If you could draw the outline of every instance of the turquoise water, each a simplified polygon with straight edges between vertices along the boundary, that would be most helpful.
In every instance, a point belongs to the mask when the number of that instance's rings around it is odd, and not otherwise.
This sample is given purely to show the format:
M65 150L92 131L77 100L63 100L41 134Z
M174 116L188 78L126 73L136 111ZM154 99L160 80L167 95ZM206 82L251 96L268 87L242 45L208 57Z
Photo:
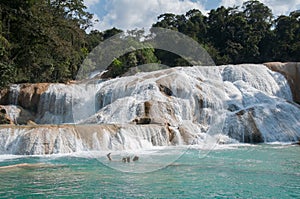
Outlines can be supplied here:
M109 162L103 157L95 158L82 155L58 156L40 156L32 157L0 156L0 198L31 198L35 197L50 198L58 197L63 198L300 198L300 147L287 145L236 145L211 151L202 156L203 151L196 149L189 149L177 160L153 172L141 173L127 173L111 168L110 165L116 166L118 164L134 167L134 163L147 168L148 163L144 164L146 157L140 156L140 161L135 163ZM22 167L3 167L10 165L14 165L26 162L30 164ZM165 165L157 161L155 164Z

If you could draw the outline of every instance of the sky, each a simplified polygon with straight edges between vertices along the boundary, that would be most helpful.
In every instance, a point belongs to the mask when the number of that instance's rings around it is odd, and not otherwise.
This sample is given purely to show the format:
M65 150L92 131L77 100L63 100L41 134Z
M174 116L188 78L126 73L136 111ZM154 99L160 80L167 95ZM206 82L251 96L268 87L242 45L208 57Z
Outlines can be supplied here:
M166 13L183 14L192 9L198 9L204 14L208 13L211 9L215 9L221 6L229 7L232 6L241 6L244 1L242 0L83 0L90 13L94 14L94 19L99 20L94 25L93 29L96 29L102 31L115 27L124 30L130 30L135 29L148 28L157 21L157 16ZM261 2L268 6L272 11L275 16L283 15L287 15L292 11L300 9L300 0L261 0Z

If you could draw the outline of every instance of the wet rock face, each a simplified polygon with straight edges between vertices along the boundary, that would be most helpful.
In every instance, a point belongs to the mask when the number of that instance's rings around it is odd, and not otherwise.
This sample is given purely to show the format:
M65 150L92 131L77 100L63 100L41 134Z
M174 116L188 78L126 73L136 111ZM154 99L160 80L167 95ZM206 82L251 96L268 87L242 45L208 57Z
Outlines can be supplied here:
M37 112L38 106L41 96L48 88L50 84L51 83L41 83L33 84L25 83L27 84L23 84L17 85L18 89L15 89L17 93L14 96L14 89L8 89L1 91L0 100L1 104L6 105L15 104L13 105L18 105L25 109L29 110L33 112Z
M168 96L172 96L173 94L172 90L167 87L163 85L159 85L159 87L160 91L167 95Z
M134 123L139 125L150 124L151 122L151 118L147 117L142 117L144 118L136 118L134 121Z
M34 113L35 113L38 111L38 107L41 96L48 88L50 84L48 83L41 83L37 84L24 84L21 86L18 98L18 105L19 105L25 109L26 109Z
M4 109L1 105L0 108L0 124L13 124L13 122L9 116L7 114L6 109Z
M36 84L29 84L13 85L11 88L2 90L0 92L0 104L6 106L5 108L12 122L16 124L26 124L30 120L35 120L35 117L38 111L39 106L41 97L45 92L48 88L50 84L48 83L40 83Z
M174 143L194 143L195 138L200 139L201 133L205 134L212 128L241 142L286 141L294 141L300 137L300 108L293 102L292 95L288 82L284 76L279 73L271 71L264 65L247 64L249 65L229 65L217 67L182 67L146 73L140 73L136 75L103 81L97 81L96 85L74 84L28 84L16 85L7 92L2 92L3 101L8 99L10 104L14 104L19 106L12 106L5 112L19 124L27 124L32 127L36 124L60 124L76 122L83 125L108 124L132 124L142 131L135 134L144 133L153 128L153 124L168 125L167 129L159 130L161 139L156 140L155 136L148 138L153 143L168 143L161 140L164 135L168 135L167 141ZM19 143L30 142L27 138L23 136ZM51 153L51 145L46 144L49 148L47 153ZM60 144L60 139L56 139L55 143ZM188 121L188 126L180 126ZM59 129L60 133L64 135L64 130ZM75 115L77 119L72 120Z
M272 70L276 72L278 72L284 75L288 81L292 91L294 100L296 103L300 104L300 63L294 62L283 63L279 62L270 62L263 65L265 65Z
M0 90L0 104L3 105L8 105L9 103L9 89L2 89L4 90Z
M19 106L13 105L0 105L0 107L1 117L4 118L4 122L1 123L4 124L11 124L22 125L26 125L30 120L34 120L36 118L27 110L26 110Z
M239 140L245 143L260 143L264 142L264 137L263 139L262 133L257 125L256 119L255 116L255 110L252 108L248 109L239 111L227 118L226 124L227 124L225 128L226 132L228 132L229 137Z
M62 125L58 126L54 125L44 125L40 126L32 125L30 126L0 126L0 154L32 155L56 154L61 153L69 153L81 151L110 150L121 150L140 149L144 147L143 145L166 146L170 144L168 135L164 126L158 125L107 125L81 125L76 126L72 125Z

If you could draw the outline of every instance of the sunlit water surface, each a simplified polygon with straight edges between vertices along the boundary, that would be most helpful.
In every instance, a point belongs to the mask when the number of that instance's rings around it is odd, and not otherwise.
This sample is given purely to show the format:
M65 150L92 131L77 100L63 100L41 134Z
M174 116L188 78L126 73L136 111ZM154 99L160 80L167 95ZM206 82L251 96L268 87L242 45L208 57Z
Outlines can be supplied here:
M187 149L179 159L171 163L163 158L150 159L146 153L141 152L139 162L124 163L120 161L109 162L104 153L97 156L86 154L81 154L46 156L14 156L0 155L0 198L22 198L45 197L52 198L56 197L75 198L191 198L300 198L300 146L276 144L269 145L237 145L220 147L208 152L196 147ZM136 165L150 171L154 165L159 165L157 170L150 172L135 173L131 172L121 172L123 167L131 167L133 172ZM177 150L165 148L157 152L157 156L164 153L177 153ZM11 165L28 163L24 166L11 166ZM157 161L150 163L149 159ZM115 158L119 158L116 153Z

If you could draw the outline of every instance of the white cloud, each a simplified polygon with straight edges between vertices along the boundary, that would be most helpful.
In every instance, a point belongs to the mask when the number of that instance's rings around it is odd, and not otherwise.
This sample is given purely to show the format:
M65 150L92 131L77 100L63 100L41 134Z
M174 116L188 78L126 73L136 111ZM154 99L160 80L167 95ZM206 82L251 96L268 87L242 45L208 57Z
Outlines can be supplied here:
M95 30L100 30L99 24L99 20L100 20L98 15L97 14L93 14L93 16L92 21L93 25L94 26L87 28L86 32L89 33L91 31L97 29Z
M100 0L84 0L84 5L88 7L89 7L98 3L99 3Z
M222 0L220 4L220 6L229 7L237 6L241 6L242 5L244 1L242 0Z
M157 21L157 16L164 13L170 12L176 14L182 14L191 9L198 9L207 14L204 5L209 3L212 7L215 3L215 8L216 8L222 5L226 7L233 6L241 6L245 0L174 0L84 0L85 5L94 13L94 18L96 18L100 21L94 25L94 28L102 31L114 27L122 29L148 28ZM274 15L277 16L283 14L288 15L292 11L300 9L300 0L260 0L272 10Z
M289 13L298 9L300 9L300 0L260 0L260 1L270 8L275 16L284 15L288 15ZM242 6L243 2L246 2L242 0L222 0L220 4L220 6L222 5L226 7L233 6Z
M99 23L95 25L95 29L105 30L110 28L115 27L126 30L127 29L144 28L148 28L157 21L157 16L164 13L170 12L176 14L182 14L186 12L191 9L198 9L205 13L206 11L203 6L199 3L188 0L151 0L146 1L142 0L111 0L107 2L104 8L107 14L101 17ZM97 1L95 0L89 0L92 1Z
M271 10L272 9L274 15L278 16L279 15L287 15L291 12L300 9L300 0L262 0L261 2L268 6Z

